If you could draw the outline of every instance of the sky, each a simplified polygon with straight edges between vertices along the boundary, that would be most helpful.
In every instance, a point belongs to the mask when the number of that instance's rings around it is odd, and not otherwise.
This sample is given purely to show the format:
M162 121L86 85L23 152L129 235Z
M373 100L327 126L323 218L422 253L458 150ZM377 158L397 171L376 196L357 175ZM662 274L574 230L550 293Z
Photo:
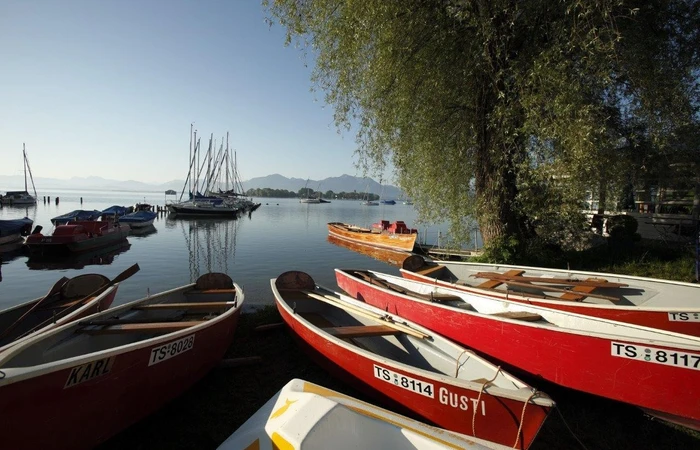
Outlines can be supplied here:
M91 176L156 183L185 178L188 171L190 124L194 123L205 149L211 132L219 142L229 131L229 143L236 151L240 176L243 180L276 173L288 177L319 179L346 174L363 176L355 166L355 138L352 132L339 133L334 124L332 107L325 104L322 91L311 92L311 61L298 48L284 46L284 28L266 23L267 14L258 0L2 0L0 7L0 175L22 175L22 146L24 142L33 176L65 179Z

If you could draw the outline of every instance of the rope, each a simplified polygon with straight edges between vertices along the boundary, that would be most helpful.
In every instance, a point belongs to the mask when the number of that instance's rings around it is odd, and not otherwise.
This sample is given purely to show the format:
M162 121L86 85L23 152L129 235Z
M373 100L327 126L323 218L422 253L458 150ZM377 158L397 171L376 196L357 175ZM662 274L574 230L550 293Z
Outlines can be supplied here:
M525 402L521 413L520 421L517 433L515 442L513 446L513 448L517 448L517 447L520 437L524 420L525 413L527 406L532 398L538 394L538 393L537 389L533 389L532 393L531 394Z
M456 368L454 377L457 378L458 376L459 369L461 356L470 351L467 349L466 349L462 351L456 360Z
M565 420L563 415L560 410L559 407L555 408L559 415L563 423L567 429L574 438L580 445L584 450L587 450L587 448L583 443L574 433L571 429L568 424Z
M501 370L501 366L498 366L494 376L489 380L488 380L481 385L478 397L477 398L476 406L474 406L472 421L472 436L476 437L475 428L475 419L477 410L483 391L486 386L494 381L497 377Z

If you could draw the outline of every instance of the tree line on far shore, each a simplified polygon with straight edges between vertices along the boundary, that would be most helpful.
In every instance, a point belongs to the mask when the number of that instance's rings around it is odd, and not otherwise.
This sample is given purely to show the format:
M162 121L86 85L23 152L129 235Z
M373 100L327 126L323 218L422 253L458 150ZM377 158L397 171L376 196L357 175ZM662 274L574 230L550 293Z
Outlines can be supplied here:
M245 194L252 197L279 198L314 198L318 197L326 199L351 200L371 200L375 201L379 199L379 195L375 194L355 191L351 192L343 192L336 193L331 190L324 192L318 191L308 188L302 188L295 192L283 189L261 188L251 188L246 191Z

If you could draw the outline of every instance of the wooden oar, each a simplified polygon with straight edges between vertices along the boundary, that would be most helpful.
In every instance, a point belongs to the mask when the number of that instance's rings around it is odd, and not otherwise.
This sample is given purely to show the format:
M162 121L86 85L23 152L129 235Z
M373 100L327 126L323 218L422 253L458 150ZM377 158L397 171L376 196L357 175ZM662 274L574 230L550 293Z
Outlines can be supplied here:
M510 281L508 280L536 283L546 283L566 285L579 286L604 287L609 288L627 287L627 284L619 283L613 283L606 280L598 279L578 280L574 279L554 278L519 276L509 276L509 275L496 272L480 272L471 276L478 278L483 278Z
M127 279L140 270L139 264L135 264L130 267L118 275L113 279L93 292L83 297L84 300L92 298L99 295L112 285L119 283ZM83 306L85 302L78 302L61 311L59 316L50 318L30 329L21 336L22 337L44 327L54 321L59 317L67 315Z
M0 341L19 325L23 320L31 314L34 310L60 291L63 286L70 278L65 277L61 277L52 287L44 297L39 300L27 311L1 333L0 334Z
M530 283L507 280L507 284L510 284L516 286L526 287L533 288L545 291L559 292L568 293L576 293L576 295L586 296L590 297L599 298L611 301L620 301L620 298L591 293L577 292L570 289L557 288L548 286L536 285ZM525 295L522 293L518 295Z
M390 321L384 316L341 301L335 297L328 295L322 295L306 290L301 290L301 292L312 298L319 300L337 307L376 321L384 325L397 330L421 339L432 337L428 334L421 332L401 323Z

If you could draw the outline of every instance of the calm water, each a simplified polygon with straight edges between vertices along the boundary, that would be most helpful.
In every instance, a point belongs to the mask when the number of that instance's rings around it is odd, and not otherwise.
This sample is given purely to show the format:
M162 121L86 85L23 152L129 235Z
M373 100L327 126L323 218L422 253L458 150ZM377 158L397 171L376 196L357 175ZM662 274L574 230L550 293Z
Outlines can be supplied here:
M100 273L112 279L136 262L141 270L121 284L114 305L195 281L199 275L212 271L228 273L244 290L247 305L274 304L268 280L288 270L301 270L311 275L318 284L336 288L333 269L337 267L374 269L398 275L398 268L328 242L326 223L337 221L367 226L379 220L404 220L410 227L418 228L425 243L437 243L438 232L445 232L446 226L416 227L416 213L410 205L363 206L357 201L336 201L326 204L301 204L295 199L255 199L263 205L251 215L241 216L238 220L218 219L182 219L164 215L156 219L153 230L146 234L128 236L129 245L122 248L111 248L101 254L90 253L77 258L54 260L36 260L19 252L1 253L0 309L44 295L59 278L88 273ZM0 211L0 219L12 219L27 216L34 220L34 225L42 225L44 234L52 232L51 218L77 209L102 210L113 205L129 206L141 201L162 206L165 202L164 194L109 191L56 191L39 191L39 204L31 208L3 207ZM42 204L43 195L51 196L51 203ZM58 206L53 202L57 195L60 199Z

